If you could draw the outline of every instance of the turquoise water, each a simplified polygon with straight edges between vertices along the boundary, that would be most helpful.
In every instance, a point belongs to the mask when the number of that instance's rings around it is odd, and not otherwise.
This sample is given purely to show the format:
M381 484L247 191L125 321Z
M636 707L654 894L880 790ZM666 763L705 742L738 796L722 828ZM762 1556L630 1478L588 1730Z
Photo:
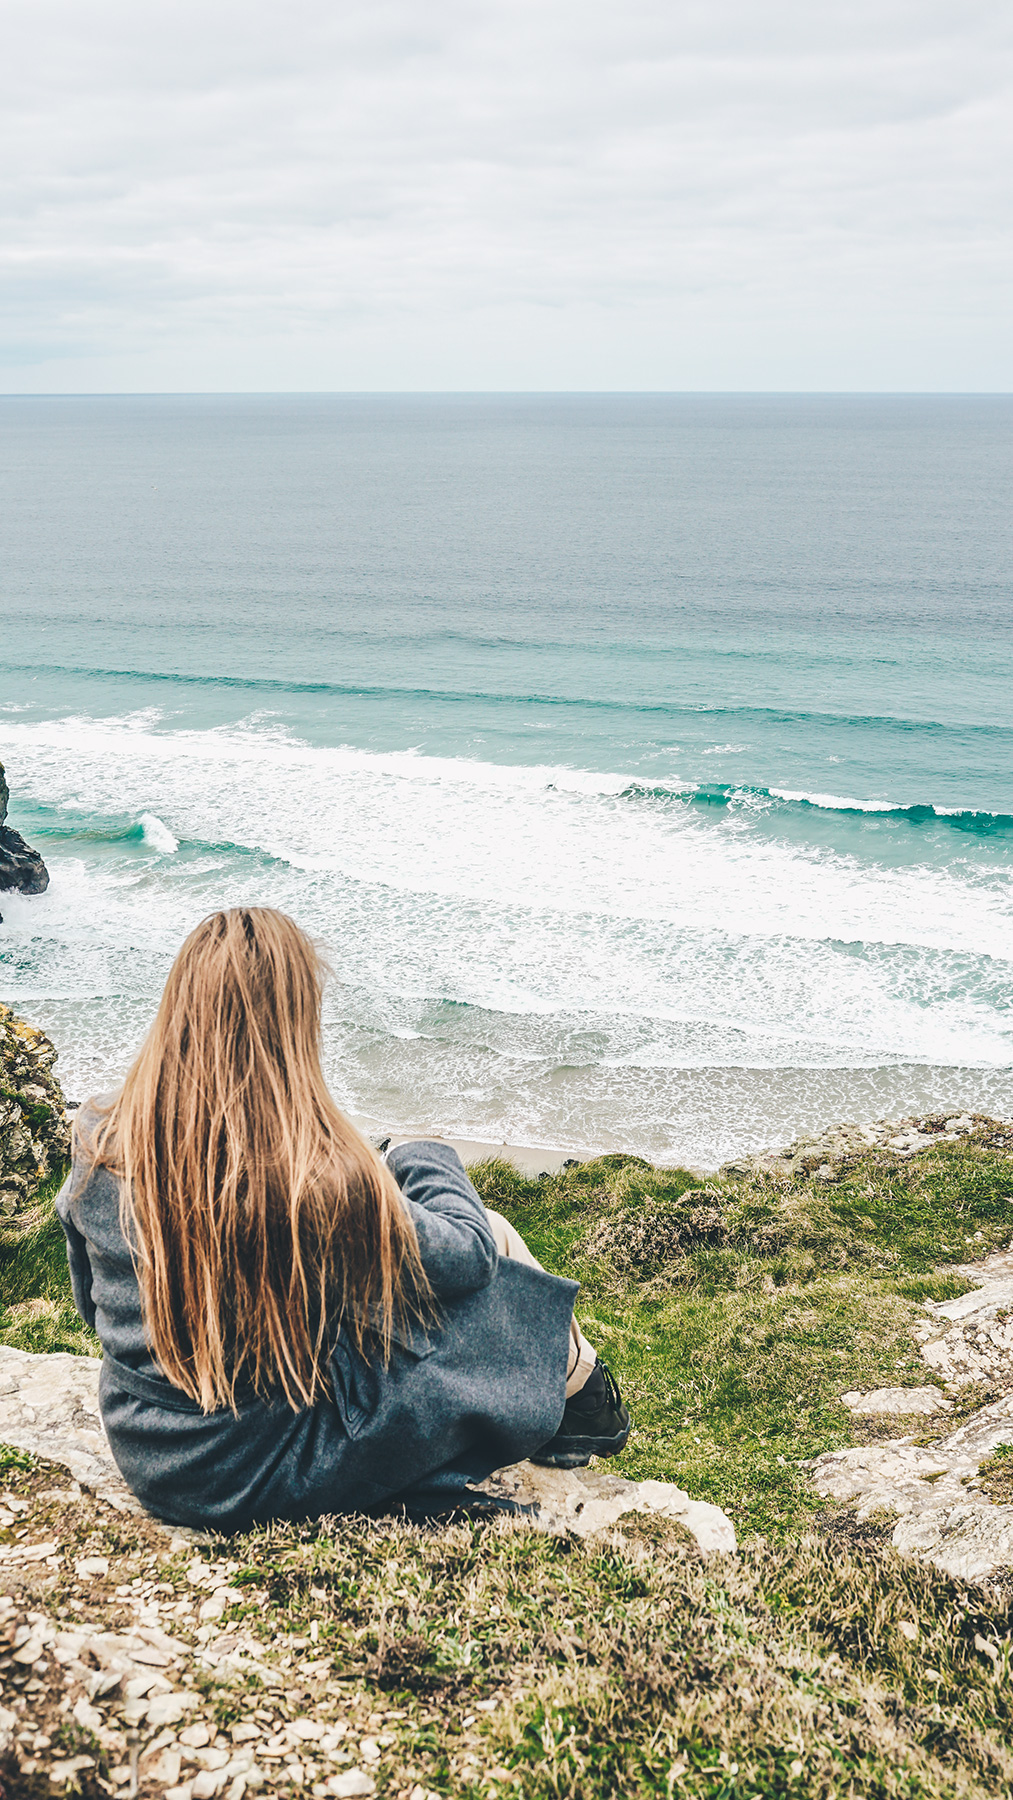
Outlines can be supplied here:
M0 400L0 750L12 788L11 819L48 858L50 892L2 900L0 990L53 1029L73 1097L114 1081L140 1039L178 939L211 906L245 900L285 906L325 943L336 975L327 1002L327 1067L337 1096L353 1111L397 1127L581 1148L620 1146L704 1163L815 1124L940 1105L1013 1112L1013 661L1009 625L1013 400L1002 397L225 397Z

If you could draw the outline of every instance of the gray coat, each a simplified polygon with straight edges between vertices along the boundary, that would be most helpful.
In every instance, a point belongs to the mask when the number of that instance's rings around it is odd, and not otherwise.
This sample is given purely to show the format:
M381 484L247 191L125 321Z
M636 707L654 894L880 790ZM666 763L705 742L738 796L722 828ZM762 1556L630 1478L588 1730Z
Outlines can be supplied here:
M423 1264L440 1304L440 1320L428 1333L400 1334L388 1367L362 1361L338 1332L330 1361L334 1397L295 1412L281 1399L251 1397L238 1409L206 1413L162 1376L146 1347L135 1268L119 1222L119 1183L78 1151L56 1206L65 1230L75 1303L104 1346L99 1403L112 1452L125 1481L149 1510L171 1522L231 1531L259 1522L374 1508L398 1499L417 1506L449 1501L495 1469L523 1459L553 1436L563 1415L570 1322L577 1284L498 1256L482 1202L454 1151L440 1142L420 1141L398 1147L388 1159L416 1228Z

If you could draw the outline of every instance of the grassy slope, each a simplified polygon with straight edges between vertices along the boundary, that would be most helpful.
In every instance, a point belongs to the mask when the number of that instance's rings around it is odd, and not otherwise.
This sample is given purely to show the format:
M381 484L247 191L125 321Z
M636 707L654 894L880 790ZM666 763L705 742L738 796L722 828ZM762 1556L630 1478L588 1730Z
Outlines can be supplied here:
M269 1739L294 1717L349 1721L352 1761L359 1736L380 1734L377 1800L407 1800L415 1790L459 1800L516 1794L526 1800L644 1800L653 1795L709 1800L993 1800L1012 1786L1010 1658L1013 1618L1009 1597L968 1589L871 1541L861 1545L804 1534L778 1546L752 1537L737 1558L704 1560L667 1521L635 1519L589 1543L541 1537L509 1521L463 1521L436 1527L356 1519L257 1531L205 1549L239 1595L216 1627L234 1647L239 1632L259 1642L259 1674L193 1672L205 1719L227 1744L231 1727L253 1724ZM134 1605L159 1597L163 1627L192 1642L203 1592L191 1584L192 1547L175 1554L153 1526L54 1487L52 1469L23 1470L14 1458L1 1477L6 1493L27 1498L29 1538L60 1545L60 1571L31 1566L17 1579L17 1619L45 1614L65 1629L128 1630ZM32 1669L2 1667L4 1706L25 1694L27 1741L40 1729L56 1755L92 1753L101 1777L126 1758L126 1739L102 1750L62 1707L63 1671L52 1664L29 1686ZM298 1800L297 1781L275 1759L260 1799ZM20 1785L12 1769L0 1769L17 1800L51 1800L47 1781ZM83 1555L109 1557L107 1578L80 1580L73 1565ZM139 1800L162 1800L164 1786L142 1764ZM318 1762L300 1791L326 1795ZM84 1800L109 1794L89 1777L82 1784Z
M15 1228L7 1225L0 1229L0 1342L29 1352L64 1352L101 1355L98 1339L81 1321L72 1299L67 1264L65 1237L52 1205L64 1177L59 1172L41 1187L30 1214Z
M760 1176L710 1183L702 1200L698 1178L616 1155L533 1182L502 1161L480 1163L470 1171L486 1201L508 1215L547 1266L581 1280L578 1313L582 1326L620 1378L636 1427L617 1471L668 1479L727 1507L738 1527L776 1533L803 1519L815 1503L798 1469L799 1460L851 1441L853 1428L837 1397L852 1387L922 1384L929 1379L908 1329L923 1298L947 1298L965 1288L944 1266L1008 1245L1013 1230L1013 1135L999 1132L926 1152L910 1160L873 1152L842 1166L835 1180L776 1182ZM70 1296L62 1234L52 1210L53 1181L22 1233L0 1237L0 1341L25 1349L98 1353L97 1341L78 1319Z
M681 1171L657 1171L635 1160L608 1156L540 1182L525 1181L506 1163L485 1163L471 1171L485 1199L508 1215L548 1267L574 1275L583 1285L577 1308L582 1327L619 1376L637 1425L617 1468L630 1475L664 1477L725 1506L740 1528L779 1533L815 1506L797 1464L807 1457L852 1441L852 1426L837 1397L852 1387L922 1385L929 1379L909 1332L921 1299L952 1297L967 1285L940 1266L1008 1245L1013 1228L1013 1146L986 1143L945 1144L910 1161L872 1153L841 1169L837 1180L778 1183L759 1177L707 1184L715 1199L701 1204L697 1179Z
M691 1176L611 1157L532 1183L499 1162L472 1170L482 1194L512 1218L547 1265L581 1278L580 1320L623 1379L638 1425L620 1468L670 1478L727 1506L744 1540L739 1559L704 1563L669 1524L640 1520L587 1546L539 1538L505 1525L467 1522L432 1530L390 1521L350 1521L253 1533L226 1548L251 1599L233 1614L275 1644L315 1622L340 1680L376 1708L406 1709L377 1792L406 1795L416 1778L440 1793L470 1797L505 1792L583 1800L664 1794L703 1800L849 1800L856 1796L988 1796L1011 1789L1010 1680L1013 1616L1006 1586L976 1591L898 1557L870 1531L807 1530L814 1503L799 1474L798 1459L848 1440L852 1428L836 1398L846 1387L925 1382L908 1330L921 1297L954 1294L962 1284L940 1266L1006 1246L1013 1228L1013 1147L998 1138L931 1150L910 1162L869 1154L828 1183L736 1179L701 1199ZM0 1249L0 1337L28 1348L91 1348L86 1332L71 1326L60 1245L43 1219L17 1248ZM260 1703L254 1694L212 1696L224 1723ZM468 1724L475 1699L496 1695L499 1709ZM269 1791L295 1792L280 1774Z

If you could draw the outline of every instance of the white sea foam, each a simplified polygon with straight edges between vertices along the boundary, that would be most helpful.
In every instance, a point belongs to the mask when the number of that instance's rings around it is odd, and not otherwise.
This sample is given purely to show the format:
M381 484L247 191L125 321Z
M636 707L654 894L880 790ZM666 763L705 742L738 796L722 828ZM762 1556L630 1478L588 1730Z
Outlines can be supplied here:
M327 1002L332 1072L359 1111L374 1112L397 1092L429 1095L440 1124L483 1137L523 1130L534 1141L563 1140L593 1091L642 1121L675 1116L681 1082L697 1069L840 1072L917 1065L1003 1070L1013 1063L1008 997L1013 896L1007 876L958 865L896 868L764 834L744 813L625 798L629 776L310 746L257 730L165 732L150 716L124 723L81 720L6 727L7 760L19 794L53 809L87 803L82 831L108 821L115 854L48 851L53 883L45 896L3 902L12 950L4 952L5 988L34 997L41 1015L75 1019L71 1066L86 1086L118 1073L145 1026L175 948L198 917L221 904L270 903L290 911L326 944L341 982ZM144 823L142 855L114 829L125 816ZM409 1129L428 1123L404 1105L398 1108Z
M159 817L152 813L144 812L140 816L139 823L142 828L144 841L153 849L162 854L174 854L179 849L178 840Z
M655 919L683 929L920 946L1007 957L1011 916L1009 884L1002 879L970 879L950 868L892 869L819 849L759 837L743 819L702 817L688 807L633 804L622 797L630 778L547 767L511 767L473 761L265 742L254 733L125 731L113 723L62 722L51 727L23 727L20 790L50 805L85 793L94 812L112 814L153 803L175 838L261 851L314 877L329 874L413 892L613 918Z
M817 808L836 811L853 811L869 813L886 813L895 812L902 809L902 802L887 800L865 800L844 796L800 790L790 790L773 787L768 790L773 797L787 801L806 803Z

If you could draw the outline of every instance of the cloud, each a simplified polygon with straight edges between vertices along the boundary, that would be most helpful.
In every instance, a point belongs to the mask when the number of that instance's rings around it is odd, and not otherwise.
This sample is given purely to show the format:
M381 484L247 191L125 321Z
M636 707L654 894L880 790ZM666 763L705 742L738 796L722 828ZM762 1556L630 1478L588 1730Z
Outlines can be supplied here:
M121 4L121 0L41 0L31 8L5 6L0 141L0 334L8 389L284 387L1009 387L1010 211L1013 56L1008 8L949 0L833 5L578 0L386 0Z

